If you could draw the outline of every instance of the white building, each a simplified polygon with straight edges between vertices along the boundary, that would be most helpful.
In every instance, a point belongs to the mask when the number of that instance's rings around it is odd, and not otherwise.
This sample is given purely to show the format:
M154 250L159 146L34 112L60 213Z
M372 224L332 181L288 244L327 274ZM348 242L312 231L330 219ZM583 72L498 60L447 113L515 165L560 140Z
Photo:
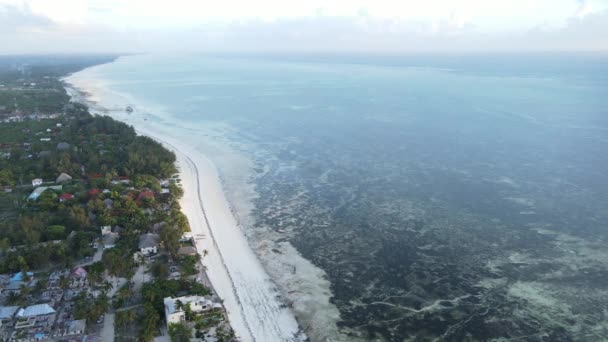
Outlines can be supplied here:
M164 298L165 314L168 328L171 323L180 323L185 321L185 313L183 308L179 308L178 301L182 303L182 307L189 306L192 312L195 313L203 312L208 310L222 308L221 304L215 303L208 298L201 296L183 296L185 297L172 298L170 297Z
M35 187L39 186L43 184L43 180L39 178L32 180L32 186Z
M101 235L104 236L108 234L112 233L112 231L111 226L102 226L101 229Z

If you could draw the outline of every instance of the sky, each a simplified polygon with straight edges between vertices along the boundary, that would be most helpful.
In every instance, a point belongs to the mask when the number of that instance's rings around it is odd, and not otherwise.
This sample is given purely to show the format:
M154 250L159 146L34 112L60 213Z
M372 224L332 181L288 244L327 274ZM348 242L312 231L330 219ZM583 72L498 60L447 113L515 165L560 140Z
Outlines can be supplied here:
M31 53L92 53L176 51L217 52L357 52L377 53L501 51L581 51L608 50L608 0L303 0L297 1L281 0L0 0L0 54Z

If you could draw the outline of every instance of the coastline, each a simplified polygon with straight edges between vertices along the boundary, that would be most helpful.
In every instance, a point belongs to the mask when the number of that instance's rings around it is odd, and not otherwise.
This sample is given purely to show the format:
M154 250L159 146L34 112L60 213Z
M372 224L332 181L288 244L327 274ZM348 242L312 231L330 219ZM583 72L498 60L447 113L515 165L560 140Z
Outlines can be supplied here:
M200 152L168 136L164 136L145 123L134 124L113 116L117 120L133 125L138 134L145 135L160 142L175 153L184 191L184 196L181 201L182 210L188 218L197 249L200 255L206 250L208 254L203 259L207 275L224 304L232 327L241 341L302 341L306 339L299 326L293 313L281 302L279 293L242 232L233 214L224 192L217 169L211 161ZM86 98L75 96L74 91L67 91L75 101L91 104ZM91 96L76 85L66 80L75 91ZM97 109L91 108L91 113L107 115L97 103Z

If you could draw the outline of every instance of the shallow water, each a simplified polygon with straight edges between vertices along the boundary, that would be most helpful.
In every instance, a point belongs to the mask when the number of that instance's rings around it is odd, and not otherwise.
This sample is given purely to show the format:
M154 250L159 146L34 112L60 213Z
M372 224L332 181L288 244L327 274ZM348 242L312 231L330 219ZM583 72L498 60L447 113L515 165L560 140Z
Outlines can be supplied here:
M397 58L285 56L277 57L130 56L77 74L105 104L112 102L119 113L127 103L136 108L130 120L147 120L205 152L220 169L228 197L246 235L310 336L316 340L405 340L420 337L459 341L525 337L529 340L597 340L608 335L605 283L608 279L608 248L606 242L608 195L608 99L608 59L596 55L439 57L429 56ZM313 263L302 262L298 253Z

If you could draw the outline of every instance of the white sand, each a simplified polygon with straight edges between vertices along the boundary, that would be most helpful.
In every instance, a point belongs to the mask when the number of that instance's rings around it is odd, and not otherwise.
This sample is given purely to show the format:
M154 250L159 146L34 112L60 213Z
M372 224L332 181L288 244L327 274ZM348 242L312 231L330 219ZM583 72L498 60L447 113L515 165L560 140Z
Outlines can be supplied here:
M207 249L208 255L203 258L203 263L207 268L208 277L217 292L224 302L230 322L238 337L243 341L271 342L276 341L301 341L305 338L303 334L298 334L299 328L293 313L281 303L278 291L254 253L238 225L223 191L217 170L211 161L187 143L162 134L160 129L145 121L133 122L122 115L113 115L116 119L126 121L134 126L138 133L146 135L162 143L176 153L178 166L184 190L184 196L181 202L182 208L189 220L199 254ZM73 82L74 86L80 89L92 90L81 82Z
M151 131L142 127L137 127L139 132L159 140L176 153L185 194L181 202L182 208L190 221L192 232L196 239L197 250L202 253L205 249L210 253L202 260L208 271L210 280L226 306L231 324L243 341L284 341L297 340L294 336L299 330L295 319L289 310L280 307L280 302L276 299L277 293L271 281L248 244L246 239L239 228L224 194L215 166L205 157L193 149L167 137L159 138Z

